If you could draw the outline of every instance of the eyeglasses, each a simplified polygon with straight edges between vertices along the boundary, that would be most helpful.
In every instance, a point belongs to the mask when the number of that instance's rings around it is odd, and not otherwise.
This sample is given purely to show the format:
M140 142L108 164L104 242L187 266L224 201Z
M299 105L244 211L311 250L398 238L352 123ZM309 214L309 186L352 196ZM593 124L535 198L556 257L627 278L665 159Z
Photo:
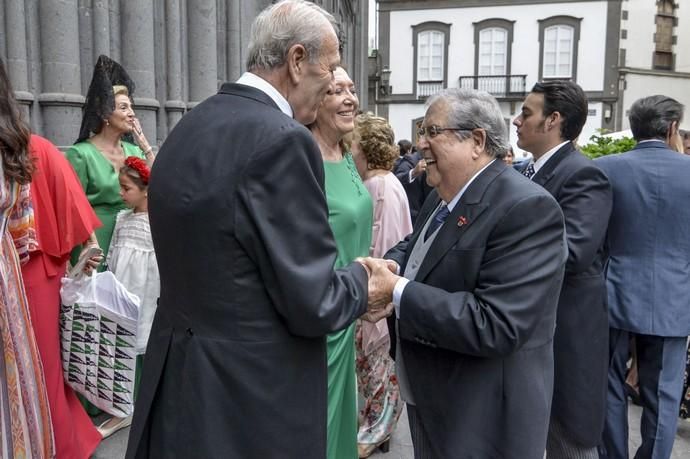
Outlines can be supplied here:
M470 127L442 127L433 125L426 127L420 127L417 132L418 137L425 136L429 138L433 138L439 135L443 131L471 131L476 128Z

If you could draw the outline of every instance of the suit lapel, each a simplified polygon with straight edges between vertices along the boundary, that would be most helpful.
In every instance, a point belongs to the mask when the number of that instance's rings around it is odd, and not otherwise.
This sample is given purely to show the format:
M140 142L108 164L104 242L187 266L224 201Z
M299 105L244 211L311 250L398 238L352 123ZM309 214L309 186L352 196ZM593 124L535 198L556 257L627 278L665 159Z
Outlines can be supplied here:
M437 190L433 190L422 206L415 222L412 235L409 242L403 266L400 268L403 273L409 260L409 257L417 241L422 234L426 222L438 206L441 200L436 191Z
M460 200L454 208L446 221L442 226L424 258L415 280L423 281L448 251L452 248L468 229L491 204L487 202L482 202L482 198L488 186L500 173L504 172L507 166L501 160L496 160L486 168L471 184L464 193ZM421 233L421 229L416 233L415 242Z
M561 162L575 149L571 141L564 145L550 158L546 162L533 177L532 181L544 187L553 177L556 169Z

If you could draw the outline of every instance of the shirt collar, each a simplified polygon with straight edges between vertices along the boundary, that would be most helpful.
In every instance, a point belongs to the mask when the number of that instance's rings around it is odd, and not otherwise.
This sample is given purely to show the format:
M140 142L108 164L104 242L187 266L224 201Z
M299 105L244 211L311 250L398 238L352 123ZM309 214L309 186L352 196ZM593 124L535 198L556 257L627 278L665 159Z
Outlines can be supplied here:
M454 197L447 205L449 211L451 212L459 201L466 190L475 179L490 165L495 161L495 159L491 161L480 170L472 176L468 182L465 185Z
M567 140L557 145L548 151L537 160L538 161L531 160L530 164L533 164L535 175L543 165L562 147L571 141Z
M250 72L245 72L237 81L236 83L252 87L263 92L271 98L278 106L283 113L292 118L293 116L293 111L289 103L278 90L267 81L259 76Z

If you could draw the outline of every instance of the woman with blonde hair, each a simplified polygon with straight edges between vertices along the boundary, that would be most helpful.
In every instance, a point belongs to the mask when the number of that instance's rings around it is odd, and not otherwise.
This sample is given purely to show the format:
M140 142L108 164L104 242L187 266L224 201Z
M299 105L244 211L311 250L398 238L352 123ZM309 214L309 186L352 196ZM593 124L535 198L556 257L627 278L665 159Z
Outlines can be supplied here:
M132 99L135 85L121 65L102 54L96 64L90 86L87 94L79 136L74 145L67 150L66 157L73 167L92 207L103 225L94 232L105 259L109 248L118 212L127 208L120 195L119 172L128 157L134 156L147 161L151 165L154 159L153 149L146 139L134 111ZM99 429L104 438L131 423L131 417L119 419L114 418L103 423ZM98 415L101 411L86 401L82 401L91 416ZM76 262L81 251L81 246L72 252L72 264Z
M379 258L412 231L409 204L405 191L397 178L391 171L398 156L399 151L394 142L394 132L386 119L368 113L357 116L351 147L358 171L374 202L374 215L370 256ZM389 355L391 346L386 319L374 324L359 320L356 336L358 390L360 397L358 448L360 457L368 457L378 447L387 450L389 439L402 410L402 403L392 360Z

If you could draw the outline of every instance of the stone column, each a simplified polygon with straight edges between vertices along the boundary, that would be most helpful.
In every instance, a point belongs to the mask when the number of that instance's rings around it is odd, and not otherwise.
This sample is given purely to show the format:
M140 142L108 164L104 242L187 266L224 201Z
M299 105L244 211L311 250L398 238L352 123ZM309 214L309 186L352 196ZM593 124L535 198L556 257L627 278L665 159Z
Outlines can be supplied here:
M40 19L40 26L42 93L38 96L45 136L58 145L70 145L76 138L81 122L81 110L84 100L81 89L79 49L79 30L77 0L63 0L59 2L42 2L39 9Z
M140 121L145 134L150 144L155 147L157 137L156 126L157 111L160 106L155 94L155 71L153 3L149 1L125 1L120 4L121 20L121 34L120 38L122 59L121 63L136 85L134 101L136 113Z
M241 0L230 0L227 11L228 15L228 45L227 50L228 54L227 58L228 64L228 80L234 82L241 76L244 66L243 58L244 52L248 43L244 43L242 39L241 8Z
M167 116L167 128L169 133L175 125L182 117L186 108L183 96L182 76L183 78L182 55L182 18L180 0L166 0L165 7L165 16L166 18L165 29L167 49L166 64L167 82L165 108Z
M218 76L217 63L217 21L215 0L189 0L187 5L188 27L188 47L189 51L188 58L189 92L190 108L217 92L217 80Z
M2 23L6 30L5 34L7 57L5 63L9 78L17 100L21 106L23 116L26 122L30 124L30 109L35 97L30 91L29 82L29 69L27 55L26 24L26 14L24 0L19 0L6 3L5 17Z

